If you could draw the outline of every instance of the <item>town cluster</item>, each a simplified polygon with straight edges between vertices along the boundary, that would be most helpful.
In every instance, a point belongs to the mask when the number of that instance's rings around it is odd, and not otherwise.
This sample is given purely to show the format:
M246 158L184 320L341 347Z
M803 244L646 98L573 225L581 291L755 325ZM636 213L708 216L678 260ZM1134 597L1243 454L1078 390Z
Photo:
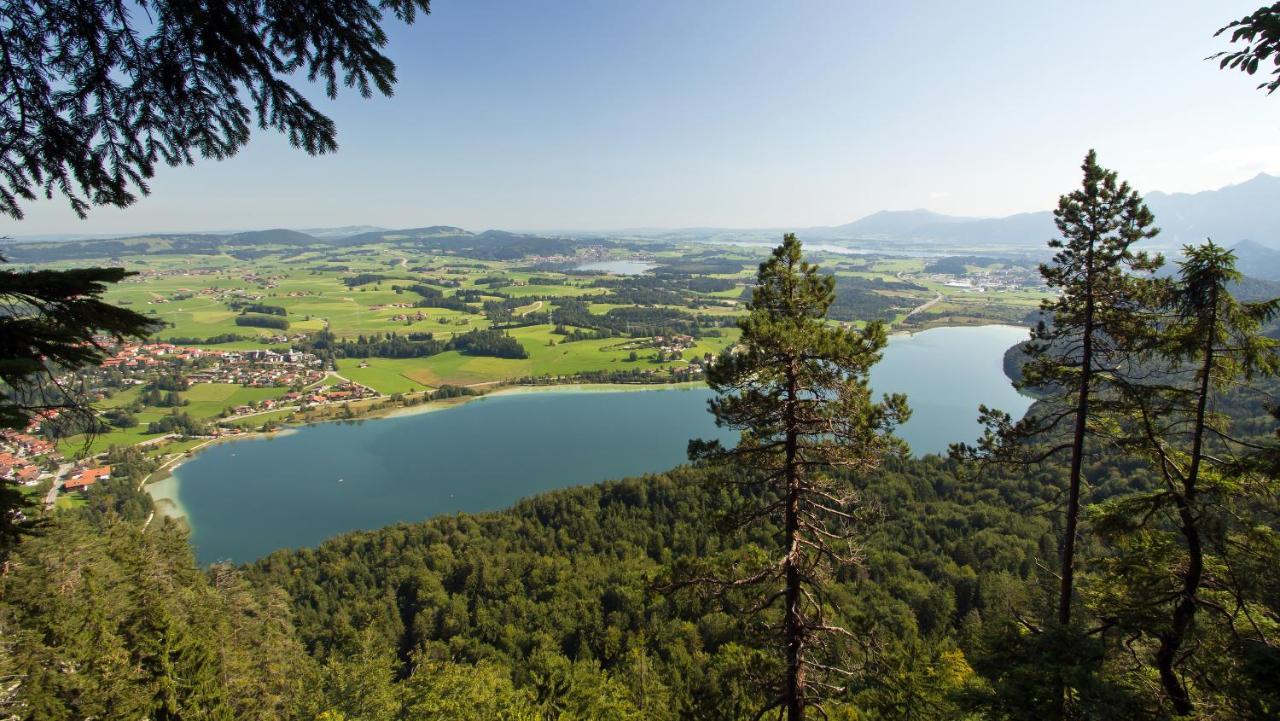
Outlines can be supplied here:
M977 293L1028 290L1047 291L1037 269L1014 265L1008 267L979 269L960 275L944 273L933 273L923 276L928 280L959 290Z
M7 429L0 433L0 477L20 485L31 486L38 484L46 475L42 466L50 461L55 462L61 459L53 445L47 441L29 434Z
M65 463L62 455L51 442L28 433L6 429L0 432L0 481L30 487L51 479L54 490L60 483L66 491L80 490L98 481L110 478L110 466L100 466L91 461L85 461L78 464ZM20 511L14 511L15 520L23 520L26 516ZM40 421L35 420L30 430L38 429ZM52 503L54 491L46 499L46 503ZM51 410L44 415L57 415Z
M673 354L681 354L696 345L696 341L693 336L676 334L678 335L663 336L659 335L653 337L653 346L666 353L671 354L675 357L681 357Z
M176 365L190 367L184 376L191 383L226 383L262 387L284 387L313 384L325 378L321 360L313 354L291 350L281 352L269 350L225 351L185 347L167 343L131 343L122 346L101 364L104 369L112 369L126 373L125 383L136 385L146 382L147 371L170 368Z
M379 397L379 393L368 387L357 383L348 381L328 386L320 386L302 391L291 391L281 396L278 400L268 399L259 402L257 410L272 410L292 406L296 406L305 410L329 404L343 403ZM255 408L248 406L239 406L232 409L233 415L242 415L254 412Z

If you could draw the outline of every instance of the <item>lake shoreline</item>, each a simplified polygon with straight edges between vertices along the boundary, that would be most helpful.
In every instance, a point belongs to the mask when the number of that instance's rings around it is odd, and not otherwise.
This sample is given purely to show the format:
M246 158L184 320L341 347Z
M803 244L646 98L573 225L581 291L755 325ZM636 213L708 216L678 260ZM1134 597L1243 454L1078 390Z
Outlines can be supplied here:
M147 487L161 516L184 519L197 547L207 547L207 557L248 560L277 547L312 545L335 533L451 513L488 511L555 488L665 471L684 462L688 438L714 438L731 444L727 429L716 429L706 411L706 399L714 395L703 381L682 383L614 384L605 383L505 384L474 395L430 401L423 394L406 398L412 405L381 398L360 408L320 407L339 417L309 417L284 426L282 431L246 433L203 442L161 468ZM917 422L900 430L916 455L945 452L945 443L969 436L980 402L1020 415L1033 400L1015 391L1002 369L1003 350L1020 341L1026 327L991 323L986 327L896 334L872 382L873 392L907 392L916 403ZM276 438L304 434L306 438L276 446L257 443L219 451L188 470L185 464L224 442ZM351 423L339 430L333 422L383 419L404 419L395 423ZM437 412L450 409L475 409L449 418L433 418ZM258 507L247 509L239 499L254 498Z
M678 383L594 383L504 384L486 392L470 395L366 410L351 418L321 418L284 424L281 428L269 431L255 431L210 440L184 452L183 456L158 469L155 477L145 482L144 486L157 505L157 512L166 517L189 520L189 513L178 498L180 480L174 473L183 463L194 459L203 451L220 444L238 441L276 438L297 432L306 427L342 422L402 418L434 413L462 407L489 397L503 397L528 394L621 393L707 388L705 381L687 381ZM915 330L899 330L889 334L890 338L910 339L938 328L928 328ZM958 328L975 327L997 327L1025 331L1028 327L1001 322L993 322L975 326L954 326Z
M167 518L185 521L190 528L189 514L177 496L180 480L174 472L185 463L196 458L201 452L218 445L240 441L270 439L288 436L307 427L335 423L410 417L455 409L486 398L543 393L606 393L660 391L664 390L706 388L706 383L699 381L676 383L618 384L596 383L582 384L568 383L541 385L507 385L482 394L427 401L409 406L376 409L351 418L327 418L284 424L279 429L268 431L253 431L211 439L183 452L182 456L162 465L142 485L152 498L157 514Z

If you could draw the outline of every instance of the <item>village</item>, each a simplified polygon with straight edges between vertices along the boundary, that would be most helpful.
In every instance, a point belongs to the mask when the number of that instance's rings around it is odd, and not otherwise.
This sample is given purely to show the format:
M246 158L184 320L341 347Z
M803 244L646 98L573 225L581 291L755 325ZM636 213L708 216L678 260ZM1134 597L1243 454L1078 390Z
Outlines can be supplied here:
M87 459L78 463L68 463L53 443L28 433L7 429L0 432L0 482L7 482L26 489L31 489L47 482L50 487L44 498L45 506L52 506L60 489L65 493L77 492L99 481L110 479L111 468L93 459ZM17 520L21 521L25 517L22 511L17 511ZM57 415L50 411L47 415Z
M925 272L918 274L904 274L905 279L926 281L964 292L984 293L989 292L1008 292L1025 291L1048 292L1036 268L1017 265L1011 265L1006 267L988 268L978 268L959 273L937 272Z
M248 432L239 422L264 414L312 409L380 397L378 391L324 370L322 360L313 354L290 349L281 351L266 349L220 351L163 343L127 343L113 346L106 338L99 341L113 351L97 371L80 376L90 388L88 398L100 400L116 389L145 386L161 376L176 377L184 388L203 383L234 385L250 388L289 388L277 397L228 406L197 435L169 431L140 442L140 446L181 438L211 440ZM28 489L49 483L44 505L52 506L59 494L78 493L111 477L111 467L104 462L106 453L98 453L70 462L51 439L42 437L54 432L60 418L58 410L45 410L36 415L25 431L7 430L0 432L0 480Z
M283 351L260 349L241 351L223 351L180 346L169 343L128 343L118 348L115 353L101 364L102 369L124 373L123 384L140 385L146 383L156 370L177 371L190 383L226 383L262 387L285 387L314 384L325 377L320 359L314 355L290 349Z

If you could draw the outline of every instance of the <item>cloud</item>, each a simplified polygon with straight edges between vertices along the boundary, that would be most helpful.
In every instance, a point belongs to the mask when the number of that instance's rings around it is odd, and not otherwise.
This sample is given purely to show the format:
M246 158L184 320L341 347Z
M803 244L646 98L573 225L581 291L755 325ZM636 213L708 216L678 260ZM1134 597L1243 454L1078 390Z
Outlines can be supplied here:
M929 193L929 198L932 200L937 200L949 198L952 194L948 191L933 191Z

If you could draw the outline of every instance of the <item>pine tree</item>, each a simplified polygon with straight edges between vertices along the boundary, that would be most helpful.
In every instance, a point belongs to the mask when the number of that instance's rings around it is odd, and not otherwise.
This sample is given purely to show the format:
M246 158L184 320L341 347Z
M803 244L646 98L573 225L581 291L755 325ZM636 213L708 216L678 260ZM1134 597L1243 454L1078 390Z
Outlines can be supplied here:
M313 155L337 150L335 125L292 84L301 76L323 84L326 95L336 97L339 83L368 97L375 91L390 96L396 79L394 63L381 52L387 41L384 12L408 24L429 11L429 0L312 0L306 3L247 2L206 4L153 0L132 4L45 0L35 3L6 0L0 4L3 32L4 101L0 102L0 215L21 219L23 202L61 194L82 218L92 205L125 207L149 191L148 182L160 162L173 166L193 163L196 156L220 160L232 156L248 142L253 125L283 133L292 145Z
M740 443L732 449L701 441L690 442L690 457L731 463L735 483L762 491L736 521L743 526L776 523L778 552L748 575L688 579L720 593L752 593L746 614L754 618L781 611L763 621L783 660L766 709L782 707L791 721L803 719L809 707L821 711L823 698L842 689L831 678L848 673L830 653L834 639L853 635L830 620L835 611L823 588L835 569L858 561L854 536L861 514L848 474L870 472L888 455L905 447L890 433L909 413L904 396L894 395L873 403L867 377L887 340L884 326L872 322L859 332L830 325L823 319L834 300L834 279L802 260L801 244L791 233L761 267L742 328L740 350L724 355L708 372L708 384L719 395L708 403L718 425L741 431Z
M1130 609L1169 608L1167 620L1153 628L1144 619L1136 630L1152 633L1159 642L1153 660L1165 695L1178 715L1191 715L1196 708L1182 671L1202 643L1195 636L1195 620L1201 604L1210 548L1227 549L1223 531L1232 526L1224 504L1259 484L1240 476L1238 465L1229 460L1249 450L1254 443L1234 437L1227 418L1214 410L1228 393L1239 403L1253 380L1277 374L1276 341L1260 334L1261 327L1280 311L1280 300L1257 303L1239 303L1228 287L1241 279L1231 252L1210 242L1197 247L1185 246L1178 281L1170 287L1167 302L1169 317L1163 325L1151 361L1155 369L1137 381L1118 383L1115 403L1121 432L1120 447L1149 459L1161 482L1152 492L1137 494L1106 504L1098 529L1115 538L1119 553L1114 574L1126 591L1120 604ZM1180 551L1170 550L1178 545L1170 539L1181 536Z
M1098 433L1099 414L1094 404L1099 393L1134 372L1140 355L1152 345L1159 283L1150 276L1163 262L1160 257L1133 250L1134 243L1156 236L1155 220L1137 192L1097 163L1096 152L1090 149L1082 165L1082 188L1060 197L1054 218L1061 237L1048 242L1056 251L1052 261L1039 267L1046 284L1060 294L1041 303L1042 319L1024 347L1027 357L1019 387L1047 396L1040 410L1017 422L1001 411L980 407L980 419L988 427L976 449L959 443L951 448L956 457L1038 465L1068 454L1068 463L1054 635L1065 645L1070 635L1085 458L1090 451L1088 439ZM1053 714L1060 718L1066 717L1066 667L1080 660L1063 653L1063 668L1057 672Z
M1057 621L1062 627L1070 624L1085 441L1089 430L1091 394L1109 376L1128 370L1129 355L1136 349L1135 338L1146 337L1149 325L1140 279L1132 274L1154 271L1163 261L1131 249L1136 242L1155 236L1154 219L1138 193L1117 179L1117 174L1098 165L1095 151L1090 150L1083 164L1083 187L1061 198L1054 214L1057 228L1064 238L1052 240L1049 246L1058 250L1051 264L1042 265L1040 271L1048 286L1060 290L1060 297L1045 301L1041 309L1051 317L1051 324L1039 323L1028 352L1033 358L1024 368L1024 385L1035 388L1066 388L1073 403L1067 506L1065 511Z

